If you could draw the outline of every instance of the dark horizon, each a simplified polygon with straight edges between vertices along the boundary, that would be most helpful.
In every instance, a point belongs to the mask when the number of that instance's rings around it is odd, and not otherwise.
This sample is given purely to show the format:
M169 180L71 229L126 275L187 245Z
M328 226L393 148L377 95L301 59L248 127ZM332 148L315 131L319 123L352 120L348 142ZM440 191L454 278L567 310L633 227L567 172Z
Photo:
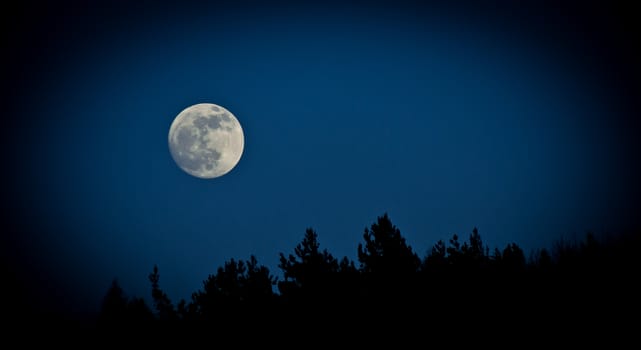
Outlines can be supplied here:
M639 272L635 260L637 246L641 241L641 230L600 234L588 232L581 237L561 237L550 246L524 251L516 241L501 247L492 247L483 242L483 236L476 227L468 234L454 234L447 239L439 240L422 251L407 243L403 233L385 212L366 227L354 261L347 256L336 256L322 244L322 237L311 227L307 228L294 248L278 251L280 263L275 271L251 254L246 257L231 257L200 280L201 284L188 298L177 298L165 292L162 286L171 284L154 263L147 276L148 290L147 295L134 295L114 276L98 301L99 309L79 308L65 300L66 296L50 290L37 290L43 286L35 282L24 283L24 276L3 275L10 292L4 297L15 301L4 313L20 325L44 326L61 321L60 326L94 330L139 326L154 326L156 321L169 322L166 326L174 327L180 322L203 322L225 327L226 312L232 312L239 321L252 319L265 321L263 312L270 312L273 317L287 319L288 314L306 317L295 310L324 307L341 316L346 303L377 303L384 308L393 307L395 298L402 295L404 305L415 305L421 311L436 298L452 303L463 297L477 295L484 300L474 312L490 311L495 303L508 303L521 312L524 307L533 312L532 308L517 304L530 298L550 313L558 312L573 319L584 312L567 297L576 297L576 303L590 303L590 308L611 308L613 302L633 310L640 306L633 300L637 286L629 277ZM238 290L226 283L236 278L255 278L262 275L265 281L259 293L266 293L265 298L232 301L243 288L255 288L248 284ZM222 294L209 297L221 298L216 312L224 312L224 317L217 314L215 319L192 313L191 306L200 308L209 283L216 283ZM369 284L369 276L380 278L390 285L379 291L362 292L375 286ZM407 255L395 255L396 241ZM570 307L573 313L561 312L561 307ZM382 261L383 265L373 263L371 256ZM230 292L232 299L226 301L224 295ZM377 271L387 265L389 272ZM513 310L512 316L516 321L518 313ZM471 312L460 305L462 313ZM243 268L235 275L236 267ZM510 291L524 294L506 294ZM129 309L122 309L126 303Z
M67 311L48 313L43 309L31 313L27 294L17 297L27 303L14 304L5 315L11 322L10 329L23 327L33 330L61 331L58 336L74 335L69 340L75 341L108 335L107 341L146 339L149 331L169 332L162 338L192 341L215 336L223 344L229 332L264 333L286 329L294 336L315 332L344 340L359 339L366 342L405 334L405 341L417 337L406 333L418 327L427 327L433 332L452 331L451 324L459 325L462 331L494 331L498 327L522 336L552 337L556 340L579 342L587 340L585 332L597 332L589 337L624 343L634 331L630 318L641 310L638 298L639 286L631 276L638 275L637 252L641 239L641 231L599 237L588 233L581 241L560 240L551 248L542 248L528 258L516 242L494 249L485 244L476 227L467 238L455 234L447 241L437 241L423 257L411 247L386 213L366 227L356 261L335 256L323 246L317 233L309 227L294 249L280 253L279 268L286 278L279 278L252 255L246 259L231 258L211 272L189 299L175 300L162 287L168 282L159 268L154 265L147 277L149 296L130 295L117 279L113 280L101 299L101 307L97 313L81 314ZM373 328L383 332L375 337L363 337L357 330ZM354 324L354 317L363 317L364 321ZM430 316L423 321L419 315Z

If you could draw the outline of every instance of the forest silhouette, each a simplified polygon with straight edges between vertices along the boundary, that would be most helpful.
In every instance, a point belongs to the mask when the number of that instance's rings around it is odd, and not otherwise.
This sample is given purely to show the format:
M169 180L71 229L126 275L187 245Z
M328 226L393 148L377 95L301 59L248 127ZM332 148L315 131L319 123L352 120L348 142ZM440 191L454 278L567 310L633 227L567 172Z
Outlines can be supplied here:
M253 256L246 260L229 259L204 281L201 289L193 293L190 300L181 300L176 303L163 291L159 268L155 265L149 275L152 304L148 305L143 298L128 298L116 279L105 294L97 324L101 329L147 326L174 329L196 328L205 325L215 331L273 325L274 329L286 325L303 328L307 325L325 325L339 331L360 324L368 323L375 329L401 328L408 325L437 324L459 327L471 324L511 327L521 324L540 324L560 330L568 328L568 324L579 325L585 331L621 323L627 315L638 320L639 296L637 259L641 241L639 232L598 237L589 233L579 241L560 240L552 247L539 249L527 255L516 243L510 243L502 249L485 246L478 229L474 228L466 241L455 234L446 242L439 240L421 258L385 213L364 230L362 243L358 245L357 261L336 257L322 247L317 233L311 228L307 228L301 241L291 253L280 253L279 267L283 277L279 280Z

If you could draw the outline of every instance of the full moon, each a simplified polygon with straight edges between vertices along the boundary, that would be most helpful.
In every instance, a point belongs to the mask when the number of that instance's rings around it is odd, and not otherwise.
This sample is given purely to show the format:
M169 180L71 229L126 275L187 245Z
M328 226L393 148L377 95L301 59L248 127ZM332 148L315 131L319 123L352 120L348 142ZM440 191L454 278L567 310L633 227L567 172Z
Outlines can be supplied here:
M169 146L172 157L179 167L190 175L200 178L207 179L219 177L226 174L233 169L240 160L244 147L244 135L240 124L236 117L225 108L215 104L207 103L199 103L186 108L176 116L169 130Z

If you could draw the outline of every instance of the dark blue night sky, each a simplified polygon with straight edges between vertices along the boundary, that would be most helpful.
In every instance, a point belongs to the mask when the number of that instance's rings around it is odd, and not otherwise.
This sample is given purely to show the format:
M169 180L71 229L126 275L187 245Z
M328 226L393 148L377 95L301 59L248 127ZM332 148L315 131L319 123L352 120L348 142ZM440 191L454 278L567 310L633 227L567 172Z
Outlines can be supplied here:
M526 252L553 244L560 237L581 237L588 231L603 233L639 227L640 167L638 71L632 45L623 17L607 8L560 3L526 6L491 2L484 5L415 3L325 2L304 5L281 2L268 4L176 1L113 5L48 4L18 10L3 39L8 50L2 67L5 111L3 209L7 217L3 240L3 260L22 288L40 298L34 287L49 289L49 300L74 310L96 310L114 277L130 296L149 296L148 275L155 263L160 268L161 284L172 299L189 298L207 276L229 258L248 259L252 253L278 277L278 252L291 253L309 226L317 231L322 249L354 259L365 227L387 212L420 257L436 242L457 233L466 239L475 226L491 249L516 241ZM230 110L239 120L245 132L245 151L236 168L221 178L202 181L178 169L168 150L167 135L173 118L187 106L203 102L216 103Z

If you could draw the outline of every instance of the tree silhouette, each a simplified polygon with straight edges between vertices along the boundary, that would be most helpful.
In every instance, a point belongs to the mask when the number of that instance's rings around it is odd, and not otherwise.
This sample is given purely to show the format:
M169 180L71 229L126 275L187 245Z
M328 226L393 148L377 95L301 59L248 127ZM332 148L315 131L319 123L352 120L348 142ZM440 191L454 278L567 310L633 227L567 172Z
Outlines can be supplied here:
M524 253L522 249L515 243L509 243L503 251L500 262L501 267L505 270L507 270L511 273L520 273L525 269L526 265L526 261Z
M384 215L378 217L376 222L371 225L369 229L365 228L363 236L365 244L358 244L358 259L360 263L360 271L362 276L359 289L365 314L369 317L374 317L377 312L387 312L395 314L409 307L409 302L413 299L410 294L416 294L417 276L421 262L420 258L415 254L402 236L399 229L391 221L386 212Z
M641 240L639 233L608 240L589 234L581 241L559 240L551 251L544 248L536 251L527 262L522 248L512 241L502 249L494 248L492 255L482 239L477 228L473 229L468 241L462 241L455 233L446 243L442 240L437 241L422 260L417 256L385 213L363 232L364 243L357 245L359 268L347 256L339 260L325 249L321 250L318 235L312 228L307 228L301 242L296 245L292 254L279 253L279 266L285 278L280 282L252 255L247 261L232 259L228 260L203 282L202 290L193 293L190 301L181 300L175 307L165 292L160 288L158 267L154 266L150 279L154 313L140 298L127 298L117 280L113 281L103 300L98 324L107 328L117 325L135 327L155 321L154 325L179 329L185 325L196 328L195 324L206 324L202 331L213 331L218 337L241 328L249 334L263 325L277 325L282 330L308 329L310 337L321 325L334 332L351 328L354 321L387 330L417 325L408 312L446 324L483 324L492 318L495 325L507 326L540 319L559 328L571 323L585 326L595 321L594 314L608 314L611 320L616 318L612 310L628 310L628 316L635 315L640 310L638 298L640 291L635 277L640 273L636 263ZM393 320L393 324L384 320L382 314ZM276 285L279 293L273 292Z
M544 248L539 250L534 256L530 264L535 267L542 270L546 271L550 270L553 266L553 262L552 257L547 249Z
M447 265L447 252L446 247L443 241L439 240L432 248L424 260L423 269L429 266L436 266L441 267Z
M325 250L320 251L316 233L312 228L308 228L301 243L296 246L294 250L295 255L290 254L287 258L283 253L280 253L280 262L278 266L283 272L285 280L278 283L279 290L284 297L289 298L306 298L313 297L318 298L327 293L334 276L338 271L339 266L338 260Z
M127 319L127 306L128 302L123 290L116 279L114 279L105 296L101 305L100 322L107 323L114 323L121 322Z
M273 287L277 283L277 279L271 275L269 269L263 265L259 265L255 256L251 255L249 260L246 261L247 271L244 280L244 284L243 288L246 301L253 304L259 304L271 302L274 296Z
M253 254L248 262L232 259L224 263L224 267L219 267L216 274L209 276L203 283L203 290L193 294L191 309L197 314L194 318L202 320L221 322L230 317L245 317L254 311L259 312L255 308L269 308L274 300L272 286L276 284L276 278L271 275L268 268L258 264L257 260Z
M391 276L399 274L411 274L417 272L420 265L420 260L402 236L399 229L393 225L386 212L384 215L377 218L377 222L372 224L370 228L366 228L363 237L366 245L358 244L358 258L361 264L360 268L362 272L371 274Z
M295 247L293 255L286 256L280 252L280 262L279 266L283 272L285 279L278 283L282 304L291 315L300 320L312 320L317 317L322 318L335 316L339 311L345 313L348 307L354 306L357 299L359 288L360 274L353 261L345 257L339 261L325 249L321 251L318 236L312 228L307 228L303 240Z
M142 298L133 298L129 300L120 286L116 278L114 279L105 296L102 303L98 321L100 325L111 327L115 326L134 325L139 325L154 321L154 315Z
M461 261L462 257L462 251L460 242L458 240L458 235L454 233L452 237L449 241L450 246L446 248L448 265L460 266Z
M478 232L478 228L474 227L471 236L470 234L469 243L465 241L461 247L461 252L467 266L472 267L479 268L484 266L488 261L488 250L490 249L483 245L482 238Z
M152 287L152 293L151 293L155 308L156 309L158 318L162 321L173 321L177 320L178 316L171 301L165 292L160 289L159 284L159 280L160 276L159 274L157 265L154 265L153 271L148 278L151 283Z

